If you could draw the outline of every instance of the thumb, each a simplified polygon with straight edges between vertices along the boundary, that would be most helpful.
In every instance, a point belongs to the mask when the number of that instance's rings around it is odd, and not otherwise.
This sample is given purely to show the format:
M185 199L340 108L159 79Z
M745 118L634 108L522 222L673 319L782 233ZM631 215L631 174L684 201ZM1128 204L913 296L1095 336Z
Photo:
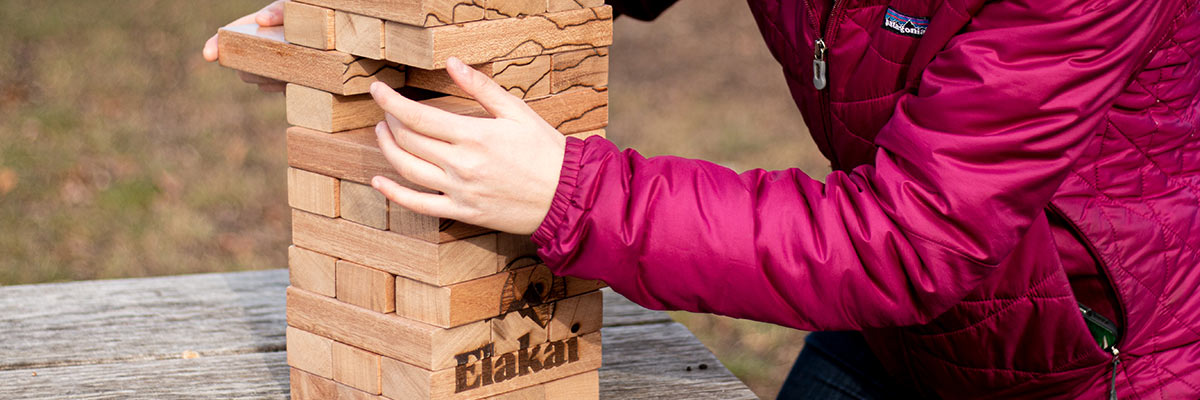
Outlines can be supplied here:
M278 0L271 3L255 14L255 22L264 27L278 26L284 24L284 1Z
M522 119L531 111L523 101L509 93L487 76L468 66L456 57L450 57L447 62L447 71L456 84L464 91L479 102L490 114L497 118Z

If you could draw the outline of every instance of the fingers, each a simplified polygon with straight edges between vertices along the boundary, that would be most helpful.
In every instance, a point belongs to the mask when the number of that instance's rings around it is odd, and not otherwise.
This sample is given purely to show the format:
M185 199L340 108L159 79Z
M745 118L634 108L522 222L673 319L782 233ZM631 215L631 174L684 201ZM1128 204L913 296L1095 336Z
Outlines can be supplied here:
M265 7L257 13L255 14L254 21L259 25L263 27L279 26L284 24L284 0L276 0Z
M475 99L492 115L498 118L519 119L524 117L530 112L528 106L520 99L514 96L497 84L489 77L468 66L456 57L450 57L447 62L447 71L456 84Z
M400 185L388 178L377 176L372 179L372 186L390 200L403 207L420 214L444 218L459 219L457 207L449 198L443 195L428 193L423 193Z
M422 104L404 97L383 83L376 82L371 85L370 92L377 104L388 114L395 117L403 126L420 134L451 143L459 142L463 137L462 131L464 126L469 126L473 118L464 117Z
M217 61L218 57L218 38L215 34L207 40L202 51L203 58L209 62Z
M447 187L447 177L444 171L434 164L407 151L397 144L386 122L381 122L376 127L377 140L384 156L402 177L419 185L435 190L444 191Z

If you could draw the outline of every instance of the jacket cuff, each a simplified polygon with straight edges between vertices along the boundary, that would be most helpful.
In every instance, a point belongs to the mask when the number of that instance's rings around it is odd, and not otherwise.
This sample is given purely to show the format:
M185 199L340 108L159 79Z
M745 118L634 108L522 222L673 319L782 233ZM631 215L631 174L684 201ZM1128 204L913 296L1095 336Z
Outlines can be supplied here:
M560 172L560 176L557 188L549 210L546 216L532 236L533 242L541 248L547 247L554 238L554 233L565 220L567 211L572 205L572 199L576 190L584 145L584 141L573 137L567 137L563 162Z

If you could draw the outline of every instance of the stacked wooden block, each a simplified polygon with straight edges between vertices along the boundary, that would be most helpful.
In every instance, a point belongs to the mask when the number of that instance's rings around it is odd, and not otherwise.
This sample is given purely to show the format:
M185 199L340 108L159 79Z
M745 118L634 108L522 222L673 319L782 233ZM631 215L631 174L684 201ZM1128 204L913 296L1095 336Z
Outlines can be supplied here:
M527 103L562 134L577 136L603 135L607 120L607 47L611 42L612 9L595 0L305 0L286 2L284 27L232 26L219 33L220 61L224 66L287 82L287 130L289 204L293 209L293 246L288 250L292 286L287 289L287 346L294 399L356 398L425 399L490 398L523 399L598 398L598 369L601 363L601 283L553 276L537 257L530 239L415 213L391 203L368 185L372 176L383 175L415 188L398 176L379 151L372 128L384 115L367 93L370 84L379 80L429 105L463 115L487 117L487 112L452 83L444 68L451 55L471 64Z

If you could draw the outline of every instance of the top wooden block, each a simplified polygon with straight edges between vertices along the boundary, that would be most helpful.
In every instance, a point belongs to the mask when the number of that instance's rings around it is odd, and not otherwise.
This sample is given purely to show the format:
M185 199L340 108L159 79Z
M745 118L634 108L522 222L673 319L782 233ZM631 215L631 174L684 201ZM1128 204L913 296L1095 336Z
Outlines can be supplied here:
M399 66L385 61L366 59L335 51L319 50L289 43L285 40L283 27L260 28L255 23L221 28L218 36L219 62L223 66L270 78L344 95L367 93L372 82L381 81L393 87L402 87L406 78Z
M424 69L443 69L448 57L455 56L470 65L560 52L610 46L612 42L612 7L604 6L593 8L534 15L518 18L509 18L427 28L388 22L386 28L386 59Z
M483 0L302 0L302 2L406 24L418 26L436 26L480 20L484 19L486 10Z

